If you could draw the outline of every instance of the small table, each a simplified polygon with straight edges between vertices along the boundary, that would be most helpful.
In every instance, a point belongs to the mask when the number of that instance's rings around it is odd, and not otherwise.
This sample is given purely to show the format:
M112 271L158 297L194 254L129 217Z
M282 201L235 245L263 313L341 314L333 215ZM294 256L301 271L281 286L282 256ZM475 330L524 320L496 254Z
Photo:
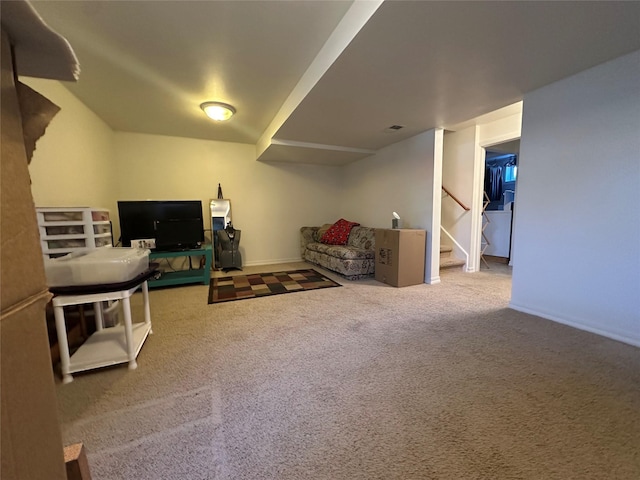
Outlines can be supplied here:
M204 265L201 264L202 268L164 272L159 279L150 280L149 285L152 288L157 287L198 283L205 285L209 285L210 281L212 260L212 246L208 244L197 249L193 249L173 251L152 251L149 256L150 260L156 262L161 259L198 256L204 258Z
M150 269L128 281L119 283L98 285L55 287L49 289L54 295L52 302L59 345L63 383L67 384L73 381L72 373L124 363L128 363L129 369L137 369L136 359L148 335L152 333L148 287L148 281L158 273L155 269ZM76 305L89 303L94 304L96 331L71 357L69 352L64 311L65 306ZM108 328L103 327L102 301L122 300L124 319L122 325ZM144 304L144 323L132 324L130 298L138 288L142 288Z

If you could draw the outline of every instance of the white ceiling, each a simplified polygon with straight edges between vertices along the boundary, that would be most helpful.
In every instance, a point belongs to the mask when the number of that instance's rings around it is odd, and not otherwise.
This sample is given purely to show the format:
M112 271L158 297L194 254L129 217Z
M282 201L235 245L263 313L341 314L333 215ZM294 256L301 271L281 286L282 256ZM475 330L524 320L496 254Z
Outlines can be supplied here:
M47 23L70 42L81 64L80 81L64 85L115 130L256 144L259 160L316 163L340 165L368 155L378 149L434 127L449 127L519 101L525 93L621 55L640 49L640 2L584 2L386 1L379 6L377 1L54 1L30 2ZM199 108L200 102L216 99L236 106L238 113L228 123L212 123ZM393 124L405 127L393 133L387 129Z

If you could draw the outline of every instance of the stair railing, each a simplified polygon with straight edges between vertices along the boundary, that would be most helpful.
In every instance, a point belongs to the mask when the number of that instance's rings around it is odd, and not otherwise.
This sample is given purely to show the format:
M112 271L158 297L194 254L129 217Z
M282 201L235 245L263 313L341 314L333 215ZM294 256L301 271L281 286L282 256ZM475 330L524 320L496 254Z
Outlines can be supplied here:
M457 249L458 249L464 254L465 258L465 268L468 268L469 262L469 254L445 228L441 224L440 228L443 233L453 242ZM446 195L450 197L462 208L467 212L471 209L467 206L448 190L446 187L442 186L442 190L444 191Z
M470 208L463 203L445 187L443 185L441 189L459 205L466 211L470 211Z
M460 251L464 254L465 258L465 268L467 268L469 263L469 255L467 251L462 247L448 231L441 225L440 228L443 233L449 238Z

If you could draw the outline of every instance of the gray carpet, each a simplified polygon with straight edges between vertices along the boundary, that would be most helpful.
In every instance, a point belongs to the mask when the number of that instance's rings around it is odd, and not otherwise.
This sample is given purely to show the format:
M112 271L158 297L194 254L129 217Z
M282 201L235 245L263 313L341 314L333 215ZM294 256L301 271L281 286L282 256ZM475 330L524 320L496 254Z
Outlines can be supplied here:
M121 366L75 376L73 384L57 386L65 444L80 441L85 443L94 480L230 479L326 480L397 479L640 479L640 349L507 309L511 280L503 267L474 274L448 271L442 273L442 285L393 288L371 280L341 281L344 287L306 292L305 296L287 295L214 305L207 305L208 287L198 285L150 291L154 333L141 350L135 372ZM133 298L134 314L142 308L140 298ZM293 270L306 264L288 264Z

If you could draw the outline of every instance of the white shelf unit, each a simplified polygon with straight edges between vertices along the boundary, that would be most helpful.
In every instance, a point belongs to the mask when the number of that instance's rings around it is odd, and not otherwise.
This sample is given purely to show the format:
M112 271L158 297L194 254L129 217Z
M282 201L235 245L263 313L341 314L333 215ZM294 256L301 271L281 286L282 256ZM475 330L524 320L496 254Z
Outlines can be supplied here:
M112 328L107 328L96 332L89 337L70 358L68 374L71 374L88 370L120 364L129 362L129 358L124 325L120 325ZM132 328L133 342L133 355L136 359L151 329L151 325L144 323L133 323ZM68 376L64 379L68 382Z
M148 279L146 277L126 290L112 290L102 293L55 295L52 301L60 349L61 370L64 384L73 382L73 373L115 365L128 362L128 368L132 370L137 368L137 357L148 335L152 333L148 285ZM64 307L93 303L96 314L96 331L88 339L74 354L70 356L68 341L66 335L66 323ZM109 328L103 328L101 303L108 302L122 302L124 316L122 325ZM131 311L130 298L139 288L142 289L144 322L133 323Z
M73 252L113 246L112 227L109 210L105 208L93 207L37 207L36 210L40 236L42 252L45 259L63 256ZM102 317L108 321L104 326L112 326L118 323L118 317L117 312L111 313L118 305L118 301L113 302L103 302L102 307L105 311ZM88 309L85 313L91 315L96 312Z
M55 258L76 251L83 251L103 247L113 246L112 229L109 210L103 208L83 207L37 207L36 209L43 254L46 258Z

